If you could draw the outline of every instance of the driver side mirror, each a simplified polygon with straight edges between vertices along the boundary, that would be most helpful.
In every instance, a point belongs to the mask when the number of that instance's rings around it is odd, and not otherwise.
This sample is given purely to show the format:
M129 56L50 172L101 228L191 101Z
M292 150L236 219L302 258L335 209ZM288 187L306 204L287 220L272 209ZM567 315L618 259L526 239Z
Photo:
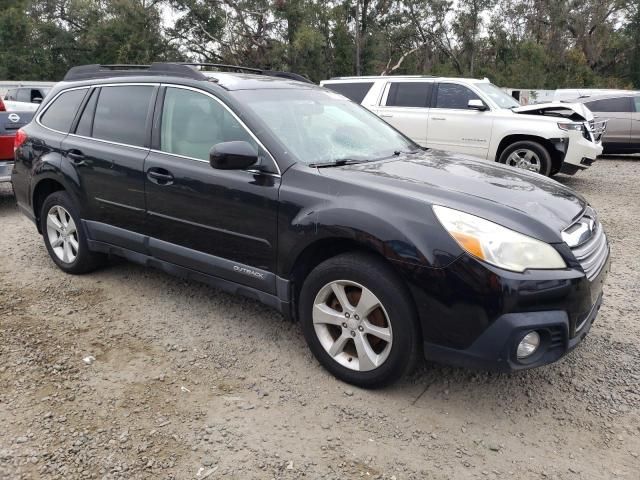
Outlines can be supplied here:
M488 110L488 108L481 99L472 99L468 101L468 108L471 109L480 111L484 111Z
M41 97L35 97L32 99L32 103L39 104L41 104L43 100Z
M240 170L245 169L257 163L258 159L258 153L252 145L245 141L231 141L217 144L212 147L209 153L209 161L212 168L226 170Z

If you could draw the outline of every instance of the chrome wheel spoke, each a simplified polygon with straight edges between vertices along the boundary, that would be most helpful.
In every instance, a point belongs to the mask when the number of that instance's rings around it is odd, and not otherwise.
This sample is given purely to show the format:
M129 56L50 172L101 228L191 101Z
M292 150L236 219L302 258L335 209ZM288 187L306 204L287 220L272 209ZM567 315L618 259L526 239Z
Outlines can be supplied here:
M346 331L342 331L344 332L336 339L328 350L328 353L333 357L343 352L346 345L350 337Z
M62 231L63 227L62 225L56 216L51 213L47 215L47 225L48 229L52 229L59 233Z
M70 236L68 241L69 241L70 246L72 247L75 254L77 254L79 246L78 242L74 236Z
M336 282L331 284L332 290L341 306L344 311L352 310L352 306L347 297L344 285Z
M334 310L325 304L315 304L313 314L313 324L321 324L341 326L344 321L344 314L335 310Z
M391 332L389 328L380 327L373 325L367 321L363 322L364 332L370 335L372 335L386 342L391 342Z
M358 357L359 365L360 370L370 370L377 367L378 365L379 356L374 352L365 335L360 332L358 332L354 338L354 341Z
M60 247L63 243L63 240L61 236L60 236L51 242L51 247L54 248Z
M360 319L364 319L374 310L380 305L378 298L369 290L363 287L360 298L357 305L354 313L359 316Z

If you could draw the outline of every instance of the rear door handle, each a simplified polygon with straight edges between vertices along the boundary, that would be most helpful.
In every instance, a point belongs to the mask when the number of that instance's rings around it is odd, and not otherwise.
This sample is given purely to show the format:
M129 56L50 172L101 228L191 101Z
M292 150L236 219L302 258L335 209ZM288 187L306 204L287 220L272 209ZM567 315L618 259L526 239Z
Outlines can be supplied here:
M432 121L433 120L443 121L447 119L443 117L442 117L431 117Z
M81 151L74 149L67 151L67 157L76 165L84 165L85 163L85 156Z
M387 118L392 118L393 116L393 114L380 114L380 117Z
M171 185L174 179L173 175L168 171L164 169L160 168L153 168L148 170L147 175L150 181L156 184L161 185Z

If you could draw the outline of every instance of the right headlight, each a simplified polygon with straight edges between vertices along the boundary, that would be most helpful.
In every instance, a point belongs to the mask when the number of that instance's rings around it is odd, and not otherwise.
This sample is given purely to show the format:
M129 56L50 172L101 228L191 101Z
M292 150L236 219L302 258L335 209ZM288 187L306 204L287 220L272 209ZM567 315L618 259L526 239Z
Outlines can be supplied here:
M551 245L507 228L477 216L443 206L433 206L433 211L440 222L447 231L466 252L493 265L511 271L522 272L528 269L556 269L565 268L566 264L561 256Z

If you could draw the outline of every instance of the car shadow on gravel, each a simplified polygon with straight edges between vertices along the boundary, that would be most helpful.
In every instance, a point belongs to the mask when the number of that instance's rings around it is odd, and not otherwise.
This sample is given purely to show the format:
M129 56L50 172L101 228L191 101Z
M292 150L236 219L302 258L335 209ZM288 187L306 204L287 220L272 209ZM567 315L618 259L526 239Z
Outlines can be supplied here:
M11 183L0 183L0 216L2 214L16 209L16 202Z

